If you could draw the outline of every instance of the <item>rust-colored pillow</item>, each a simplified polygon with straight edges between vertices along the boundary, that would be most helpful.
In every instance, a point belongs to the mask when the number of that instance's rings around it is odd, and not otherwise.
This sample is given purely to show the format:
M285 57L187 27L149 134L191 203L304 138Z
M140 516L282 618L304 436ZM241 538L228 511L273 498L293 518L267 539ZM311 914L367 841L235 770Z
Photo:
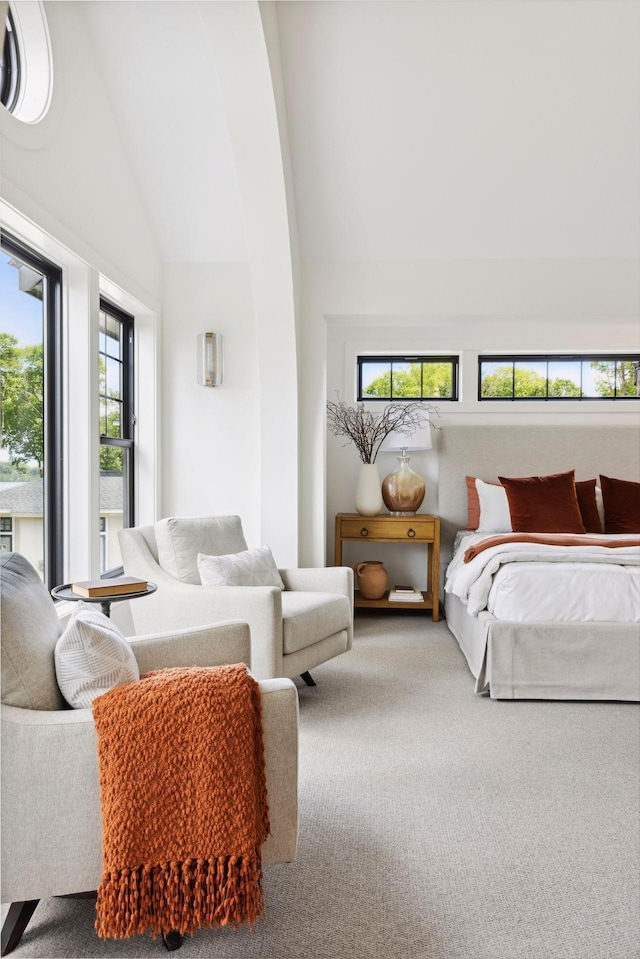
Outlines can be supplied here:
M600 481L603 497L605 517L605 533L635 533L640 532L640 483L612 478L600 474Z
M579 508L584 527L586 533L603 533L602 525L598 511L596 497L596 479L592 480L580 481L576 482L576 490Z
M519 478L498 477L506 489L513 531L521 532L551 532L584 533L585 529L581 516L576 491L575 470L568 472L543 476Z
M480 525L480 501L475 482L477 477L471 476L465 476L466 481L468 501L468 516L467 529L477 530ZM493 483L489 485L501 485Z

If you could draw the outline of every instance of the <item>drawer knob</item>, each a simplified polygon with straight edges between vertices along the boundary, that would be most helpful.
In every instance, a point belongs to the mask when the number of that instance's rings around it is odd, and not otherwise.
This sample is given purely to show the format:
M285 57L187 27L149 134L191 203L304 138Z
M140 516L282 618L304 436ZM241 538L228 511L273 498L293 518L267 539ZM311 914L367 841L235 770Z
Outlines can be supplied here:
M367 528L363 528L362 527L360 536L366 537L368 536L369 532Z
M416 535L416 533L414 529L412 528L410 528L407 533L408 537L410 538L414 538Z

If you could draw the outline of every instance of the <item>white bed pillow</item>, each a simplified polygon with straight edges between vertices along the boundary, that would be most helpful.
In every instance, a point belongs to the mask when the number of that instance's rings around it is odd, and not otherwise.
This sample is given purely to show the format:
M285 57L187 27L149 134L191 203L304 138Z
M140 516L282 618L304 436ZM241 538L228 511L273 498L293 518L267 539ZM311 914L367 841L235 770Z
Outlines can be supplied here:
M475 483L480 505L480 520L477 530L481 532L511 532L512 528L509 504L505 488L501 485L493 485L476 478Z
M284 591L284 585L277 568L269 546L262 546L244 550L238 553L214 556L198 553L197 560L199 575L203 586L274 586Z
M138 680L140 676L138 665L134 654L124 635L113 621L89 603L78 602L65 629L57 642L54 655L56 676L61 693L68 704L74 708L89 708L94 699L118 685Z
M605 526L605 520L604 507L603 496L602 491L600 487L596 485L595 490L596 506L601 526L601 530L604 530Z

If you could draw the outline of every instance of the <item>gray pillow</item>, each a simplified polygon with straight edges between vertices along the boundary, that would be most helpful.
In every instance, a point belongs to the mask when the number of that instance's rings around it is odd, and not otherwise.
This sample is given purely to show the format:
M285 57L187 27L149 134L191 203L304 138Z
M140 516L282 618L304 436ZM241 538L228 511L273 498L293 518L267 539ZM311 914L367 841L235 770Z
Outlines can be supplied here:
M118 685L138 680L140 676L138 665L133 652L124 635L111 619L88 603L78 602L69 622L56 644L55 653L55 667L59 688L66 701L74 708L89 708L94 699Z
M53 601L40 577L25 557L15 552L3 552L0 557L1 571L1 590L2 703L20 708L40 710L61 710L65 705L56 682L54 663L54 649L62 628Z
M198 571L197 560L198 553L217 556L246 550L247 546L242 530L240 516L222 516L220 517L171 517L156 522L155 529L159 565L173 577L183 582L199 585L201 581Z

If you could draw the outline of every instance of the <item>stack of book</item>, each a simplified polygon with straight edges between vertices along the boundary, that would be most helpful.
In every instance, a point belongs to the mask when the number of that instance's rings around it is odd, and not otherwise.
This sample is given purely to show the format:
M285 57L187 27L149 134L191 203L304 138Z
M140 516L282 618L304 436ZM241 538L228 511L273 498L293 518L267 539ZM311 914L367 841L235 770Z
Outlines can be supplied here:
M131 576L119 576L100 580L72 583L72 592L89 598L102 596L132 594L146 591L149 587L147 582Z
M388 596L389 601L414 603L417 602L423 602L424 598L421 591L411 586L398 586L400 585L390 588Z

